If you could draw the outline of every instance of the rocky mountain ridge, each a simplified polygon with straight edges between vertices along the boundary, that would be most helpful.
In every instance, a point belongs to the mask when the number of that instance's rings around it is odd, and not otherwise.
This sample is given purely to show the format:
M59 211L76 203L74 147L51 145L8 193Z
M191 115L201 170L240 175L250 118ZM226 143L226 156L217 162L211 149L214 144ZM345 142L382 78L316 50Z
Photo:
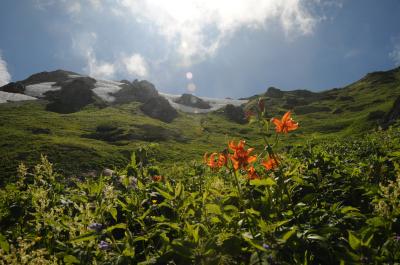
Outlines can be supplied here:
M96 79L91 77L78 74L73 72L61 70L37 73L24 80L10 83L0 88L0 103L41 99L47 101L46 110L64 114L73 113L81 110L91 104L100 108L108 106L124 104L132 102L138 102L142 103L141 110L147 115L153 118L166 122L172 122L178 115L177 110L194 113L212 111L231 103L229 102L218 102L217 106L211 102L202 99L190 94L184 94L179 97L175 95L173 100L168 96L159 93L153 84L145 80L137 80L131 81L123 80L119 82L113 81Z

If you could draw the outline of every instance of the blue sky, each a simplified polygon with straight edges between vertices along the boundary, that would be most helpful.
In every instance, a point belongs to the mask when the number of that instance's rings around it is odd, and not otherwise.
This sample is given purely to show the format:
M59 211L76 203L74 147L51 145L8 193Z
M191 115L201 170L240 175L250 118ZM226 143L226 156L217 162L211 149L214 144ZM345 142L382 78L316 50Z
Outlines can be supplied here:
M0 84L23 79L36 72L64 69L100 78L118 80L146 79L155 83L159 91L177 94L190 92L200 96L221 97L242 97L260 93L273 86L286 90L297 89L308 89L316 91L343 86L359 79L368 72L391 69L400 64L400 0L394 0L237 0L31 0L20 1L3 0L0 5Z

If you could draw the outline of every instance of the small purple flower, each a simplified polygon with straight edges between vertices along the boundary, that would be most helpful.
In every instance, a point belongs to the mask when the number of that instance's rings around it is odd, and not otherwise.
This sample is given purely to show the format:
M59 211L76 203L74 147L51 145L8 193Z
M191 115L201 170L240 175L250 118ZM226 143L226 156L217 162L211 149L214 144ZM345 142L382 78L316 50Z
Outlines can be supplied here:
M105 241L102 240L98 245L99 249L102 250L109 250L111 248L110 244Z
M399 234L394 237L394 238L396 241L400 241L400 234Z
M264 245L262 245L264 249L270 249L271 248L270 245L269 245L265 243L262 244Z
M94 230L98 232L100 232L102 229L103 225L99 223L93 223L91 224L87 227L91 230Z

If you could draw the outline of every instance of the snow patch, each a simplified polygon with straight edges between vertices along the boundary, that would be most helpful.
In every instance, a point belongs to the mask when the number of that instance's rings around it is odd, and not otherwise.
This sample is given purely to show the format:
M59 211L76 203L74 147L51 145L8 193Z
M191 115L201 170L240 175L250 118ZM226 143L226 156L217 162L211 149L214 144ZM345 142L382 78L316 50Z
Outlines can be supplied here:
M203 109L187 106L174 102L174 101L180 97L182 96L180 95L176 95L164 93L159 93L159 94L167 99L171 105L173 107L178 110L189 113L206 113L217 110L229 104L231 104L235 106L239 106L248 102L248 100L226 99L222 99L203 97L198 97L201 99L205 101L210 104L211 108L209 109Z
M34 84L26 86L25 91L24 93L29 96L34 97L40 97L38 98L44 97L44 93L48 91L56 91L61 89L61 87L57 86L52 86L57 82L44 82L42 83Z
M124 84L119 82L114 81L104 80L99 80L97 79L95 84L95 88L93 90L94 93L102 99L107 102L113 102L116 98L110 94L112 94L117 92L122 88L120 85Z
M37 100L37 98L29 96L23 94L4 92L5 91L0 91L0 104L3 103L19 101L32 100Z

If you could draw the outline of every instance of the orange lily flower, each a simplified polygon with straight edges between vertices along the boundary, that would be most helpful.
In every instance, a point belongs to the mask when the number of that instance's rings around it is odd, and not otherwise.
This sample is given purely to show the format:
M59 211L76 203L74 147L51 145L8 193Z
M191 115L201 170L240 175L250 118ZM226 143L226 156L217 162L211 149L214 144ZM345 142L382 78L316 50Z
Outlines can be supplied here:
M218 169L227 164L227 157L225 154L221 153L221 154L216 153L212 153L209 158L207 154L207 152L204 156L204 161L210 168L214 169ZM218 156L218 158L215 157Z
M229 156L233 164L235 170L239 169L240 168L245 168L251 163L255 162L257 158L256 156L250 156L250 154L254 149L255 148L250 148L246 150L244 148L245 144L245 140L241 140L237 145L232 141L228 143L229 148L234 152L234 154Z
M156 182L162 181L163 177L159 175L154 175L156 176L152 176L152 180Z
M267 170L272 170L278 166L279 164L276 158L274 158L270 156L269 155L268 160L264 160L262 163L262 164L266 169Z
M290 131L296 130L298 127L298 123L295 123L291 117L291 113L292 112L288 111L283 116L281 120L280 120L276 118L272 118L271 121L275 124L276 128L275 129L277 133L287 133Z
M248 175L248 179L252 180L256 179L260 179L260 177L257 173L254 167L252 165L247 171Z
M228 159L227 154L223 153L221 153L220 155L219 153L218 161L218 165L219 167L226 166L228 161Z

